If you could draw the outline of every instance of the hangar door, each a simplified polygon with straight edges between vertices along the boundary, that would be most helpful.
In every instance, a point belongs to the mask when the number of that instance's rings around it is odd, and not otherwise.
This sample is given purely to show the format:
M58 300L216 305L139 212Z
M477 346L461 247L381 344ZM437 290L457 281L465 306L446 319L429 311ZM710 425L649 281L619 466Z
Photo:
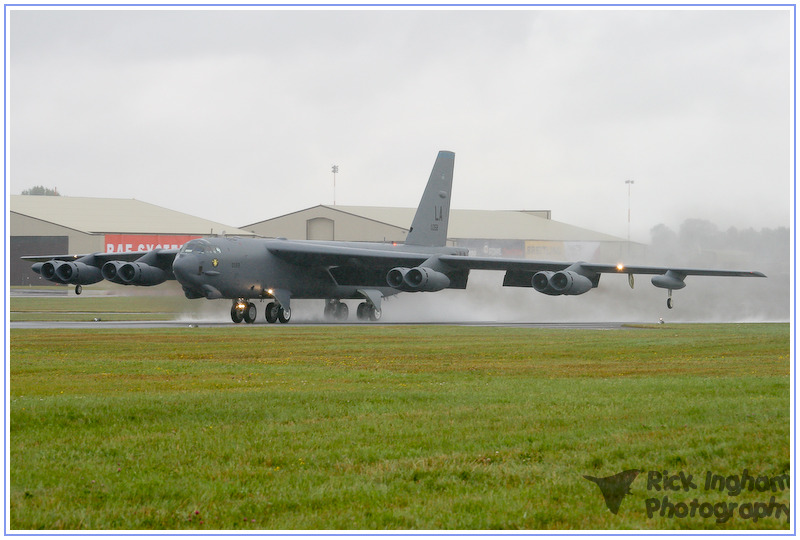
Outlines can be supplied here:
M31 270L31 262L22 260L21 256L51 255L64 254L68 253L69 236L10 236L9 271L10 285L54 285L53 283L45 280Z
M307 219L307 240L322 240L326 241L330 240L334 240L334 221L328 218L319 218Z

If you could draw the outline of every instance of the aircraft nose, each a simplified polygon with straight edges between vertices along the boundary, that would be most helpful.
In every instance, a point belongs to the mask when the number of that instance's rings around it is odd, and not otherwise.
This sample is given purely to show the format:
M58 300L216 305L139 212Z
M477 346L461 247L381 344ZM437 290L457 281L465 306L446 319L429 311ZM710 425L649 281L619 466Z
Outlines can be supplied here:
M173 260L172 269L176 279L183 285L192 285L196 276L198 275L197 269L198 267L194 257L183 254Z

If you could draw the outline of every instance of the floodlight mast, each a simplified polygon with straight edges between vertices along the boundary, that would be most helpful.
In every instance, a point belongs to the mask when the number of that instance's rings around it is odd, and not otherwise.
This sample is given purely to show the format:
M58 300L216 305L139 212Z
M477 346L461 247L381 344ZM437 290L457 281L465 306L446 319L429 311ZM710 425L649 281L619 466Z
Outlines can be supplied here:
M627 227L627 240L630 244L630 235L631 213L631 185L634 184L634 180L629 179L624 182L628 187L628 204Z
M339 171L339 169L338 165L333 165L332 167L333 179L333 204L335 207L336 203L336 175Z

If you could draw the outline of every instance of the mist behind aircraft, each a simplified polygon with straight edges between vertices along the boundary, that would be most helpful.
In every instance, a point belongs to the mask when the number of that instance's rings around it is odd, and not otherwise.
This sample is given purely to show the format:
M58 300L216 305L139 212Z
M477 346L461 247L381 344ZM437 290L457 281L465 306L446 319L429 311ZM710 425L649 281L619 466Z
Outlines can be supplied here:
M386 299L382 323L467 322L640 322L644 323L671 322L781 322L789 320L791 307L790 284L790 237L788 228L754 230L722 229L706 220L687 220L676 232L663 225L653 228L653 243L648 246L646 259L632 262L644 264L661 264L667 261L686 266L753 269L764 272L768 278L758 280L735 278L687 277L687 289L674 292L675 308L670 310L665 306L666 292L651 286L649 276L637 276L634 290L630 289L625 275L604 275L598 288L589 294L571 297L542 295L533 290L502 287L503 273L472 270L466 291L446 290L434 294L404 293ZM224 323L228 321L229 303L224 301L190 303L181 320ZM320 314L322 302L318 300L295 300L294 322L326 322Z

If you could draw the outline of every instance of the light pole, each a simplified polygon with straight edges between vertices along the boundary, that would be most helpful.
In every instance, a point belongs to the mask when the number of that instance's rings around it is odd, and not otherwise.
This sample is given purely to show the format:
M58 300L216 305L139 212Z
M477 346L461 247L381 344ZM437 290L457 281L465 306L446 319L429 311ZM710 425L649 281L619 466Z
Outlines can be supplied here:
M631 185L634 184L634 181L629 179L624 182L628 187L628 206L627 229L627 240L630 244L630 235L631 213Z
M339 169L338 165L333 165L332 167L333 179L333 204L335 207L336 203L336 175L339 171Z

